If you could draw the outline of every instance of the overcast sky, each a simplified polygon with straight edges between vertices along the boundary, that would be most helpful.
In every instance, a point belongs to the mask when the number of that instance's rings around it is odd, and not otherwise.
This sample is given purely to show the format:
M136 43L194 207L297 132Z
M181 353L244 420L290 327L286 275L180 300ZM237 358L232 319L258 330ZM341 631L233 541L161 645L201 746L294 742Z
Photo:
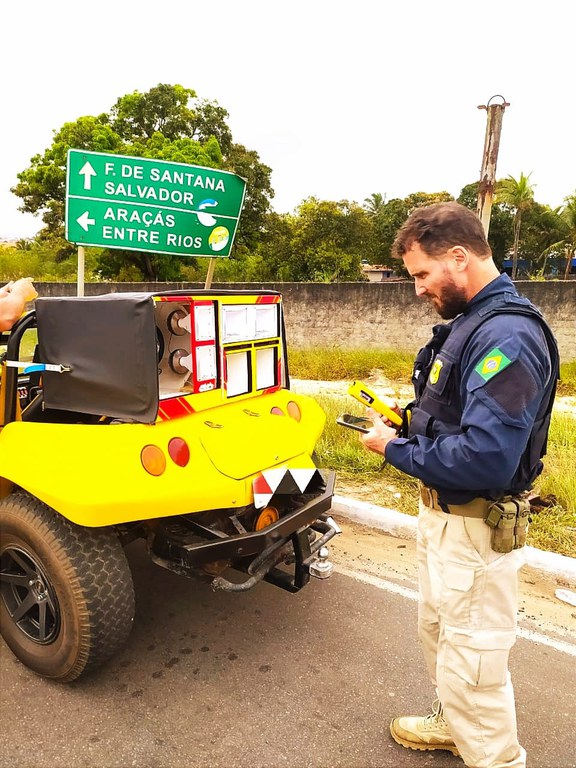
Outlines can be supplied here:
M119 0L86 3L69 0L4 2L0 15L3 32L0 50L1 93L0 238L30 237L42 227L40 218L17 211L21 201L9 191L34 154L44 152L63 123L108 111L120 96L166 83L193 88L201 98L216 101L227 110L234 140L259 153L261 161L271 166L275 210L291 212L305 197L362 202L376 191L390 199L418 191L459 193L463 186L479 179L487 114L476 107L501 93L510 104L504 115L497 177L532 173L536 200L556 207L576 189L576 101L574 94L575 4L567 1L485 0L475 3L464 0L348 0L220 0L213 2L166 0L157 4Z

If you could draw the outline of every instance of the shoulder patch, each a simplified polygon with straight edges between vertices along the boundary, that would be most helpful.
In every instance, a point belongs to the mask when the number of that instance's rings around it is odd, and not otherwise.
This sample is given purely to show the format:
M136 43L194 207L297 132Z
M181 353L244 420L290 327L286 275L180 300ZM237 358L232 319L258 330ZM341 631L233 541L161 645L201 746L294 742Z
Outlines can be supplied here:
M481 360L475 368L475 370L486 383L495 375L509 366L512 362L499 348L495 347Z
M437 383L442 369L443 363L442 359L436 358L431 369L429 376L429 383L433 385Z

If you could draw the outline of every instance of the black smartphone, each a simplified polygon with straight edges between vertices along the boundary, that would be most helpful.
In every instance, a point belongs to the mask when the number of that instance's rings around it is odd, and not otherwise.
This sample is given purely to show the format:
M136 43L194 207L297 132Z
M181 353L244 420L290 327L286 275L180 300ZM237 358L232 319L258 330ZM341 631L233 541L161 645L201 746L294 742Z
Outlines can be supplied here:
M373 420L365 417L361 417L348 414L342 414L336 420L337 424L341 425L360 432L367 433L373 428Z

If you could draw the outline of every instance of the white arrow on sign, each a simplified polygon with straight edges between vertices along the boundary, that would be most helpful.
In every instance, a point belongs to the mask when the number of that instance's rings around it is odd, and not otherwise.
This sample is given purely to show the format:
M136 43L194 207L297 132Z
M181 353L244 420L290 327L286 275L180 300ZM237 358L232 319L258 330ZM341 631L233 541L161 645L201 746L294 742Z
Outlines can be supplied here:
M95 224L95 220L89 217L89 212L87 211L77 218L77 223L79 223L82 228L87 232L89 226Z
M79 172L80 175L84 175L84 190L91 190L91 177L96 175L96 173L89 161L87 161Z

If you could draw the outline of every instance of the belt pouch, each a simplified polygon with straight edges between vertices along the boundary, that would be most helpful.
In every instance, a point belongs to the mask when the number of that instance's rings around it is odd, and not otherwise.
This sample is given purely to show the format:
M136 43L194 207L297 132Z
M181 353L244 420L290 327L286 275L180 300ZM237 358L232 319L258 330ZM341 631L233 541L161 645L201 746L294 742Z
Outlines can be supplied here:
M515 501L510 500L493 503L490 508L488 516L485 522L492 528L491 545L492 550L499 553L506 553L510 552L515 548L516 540L515 534L517 521L517 505Z
M525 546L529 522L530 522L530 503L524 499L516 501L518 509L516 516L516 522L514 532L514 549L518 549Z

